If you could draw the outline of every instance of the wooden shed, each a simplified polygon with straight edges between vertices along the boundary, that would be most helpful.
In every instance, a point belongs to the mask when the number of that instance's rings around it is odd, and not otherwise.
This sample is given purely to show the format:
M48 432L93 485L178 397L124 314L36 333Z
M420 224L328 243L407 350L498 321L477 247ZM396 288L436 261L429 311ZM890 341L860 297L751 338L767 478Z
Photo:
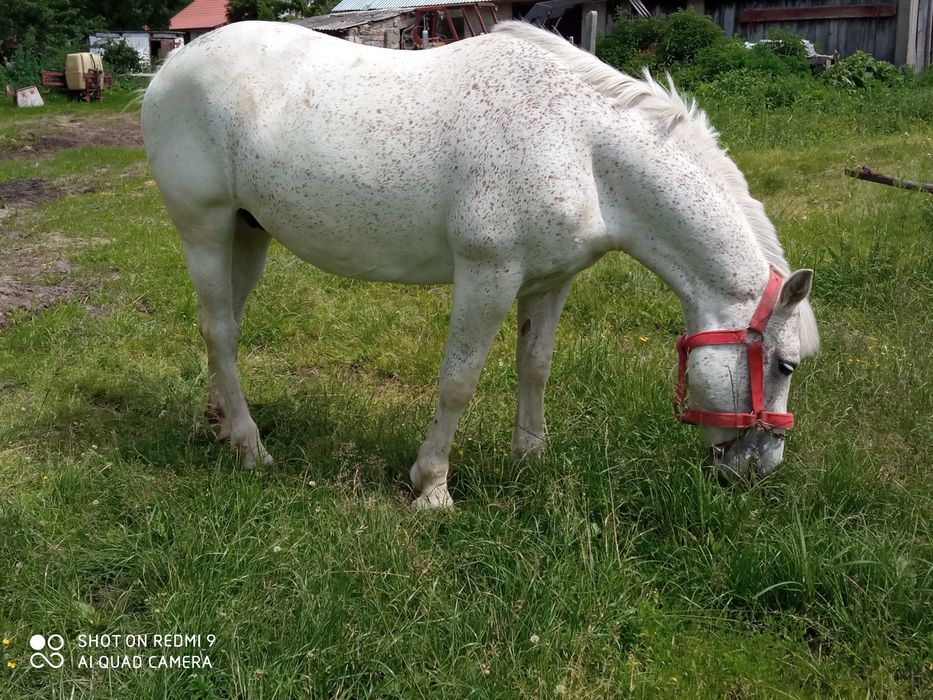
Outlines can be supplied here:
M415 16L413 11L398 9L348 11L295 20L294 23L356 43L387 48L401 49L401 32L414 24Z

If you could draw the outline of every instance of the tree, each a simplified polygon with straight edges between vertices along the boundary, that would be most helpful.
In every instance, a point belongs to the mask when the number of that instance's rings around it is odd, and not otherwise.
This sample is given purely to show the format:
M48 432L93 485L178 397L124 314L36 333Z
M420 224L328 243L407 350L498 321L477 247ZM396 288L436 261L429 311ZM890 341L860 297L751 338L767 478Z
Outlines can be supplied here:
M170 17L188 4L188 0L6 0L0 3L0 64L9 62L19 46L28 45L30 54L37 60L43 60L50 52L54 53L63 48L81 48L86 33L93 30L141 30L145 27L152 29L168 29Z
M229 21L233 22L245 20L266 20L273 21L293 17L306 17L329 12L339 0L229 0L227 16Z
M120 30L167 29L171 17L191 0L0 0L0 85L8 83L17 86L28 85L38 81L40 68L63 69L66 53L88 50L85 35L93 30Z
M13 59L15 53L23 54L23 46L28 48L30 54L37 60L51 49L74 44L80 40L88 27L87 19L83 16L81 10L68 0L15 0L17 1L0 3L0 63L6 63Z
M81 14L93 21L95 29L123 30L140 30L144 28L155 30L168 30L170 18L188 4L191 0L72 0L72 4L81 8Z
M280 7L283 3L279 0L229 0L227 11L227 19L232 22L247 20L277 20L281 14Z

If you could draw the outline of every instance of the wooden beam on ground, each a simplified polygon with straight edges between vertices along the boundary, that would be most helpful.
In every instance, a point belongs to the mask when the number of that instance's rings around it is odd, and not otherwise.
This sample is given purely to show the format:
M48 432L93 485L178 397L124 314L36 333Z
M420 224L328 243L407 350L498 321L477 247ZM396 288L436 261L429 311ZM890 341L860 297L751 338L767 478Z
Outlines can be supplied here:
M913 190L921 190L933 195L933 183L919 183L914 181L901 179L875 172L867 166L863 165L856 170L850 169L845 169L845 175L859 179L904 189Z

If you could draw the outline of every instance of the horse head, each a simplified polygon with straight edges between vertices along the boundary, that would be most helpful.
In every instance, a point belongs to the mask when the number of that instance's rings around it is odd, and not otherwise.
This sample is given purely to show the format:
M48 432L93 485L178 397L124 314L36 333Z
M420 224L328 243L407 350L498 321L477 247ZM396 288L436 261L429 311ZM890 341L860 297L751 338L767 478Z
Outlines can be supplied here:
M753 461L760 476L768 474L782 461L786 431L793 427L793 415L786 412L791 377L802 356L798 306L808 297L812 282L812 270L799 270L784 280L772 269L770 280L748 327L723 330L709 330L681 337L678 344L680 360L678 386L675 402L678 408L677 418L683 422L697 424L710 445L714 462L725 477L746 476ZM688 376L690 403L687 407Z

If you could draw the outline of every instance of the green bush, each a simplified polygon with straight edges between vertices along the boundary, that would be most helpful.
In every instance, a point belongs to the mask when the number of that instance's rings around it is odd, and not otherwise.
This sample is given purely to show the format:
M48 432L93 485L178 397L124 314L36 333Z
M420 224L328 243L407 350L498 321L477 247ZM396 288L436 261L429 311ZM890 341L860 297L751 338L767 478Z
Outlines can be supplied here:
M742 39L726 39L719 27L708 17L686 9L660 18L619 19L612 36L602 39L597 46L597 55L612 66L632 75L638 75L645 66L655 72L669 71L675 74L679 83L688 88L713 80L718 76L731 71L746 69L772 75L804 74L810 71L802 41L789 33L772 34L768 40L748 49Z
M123 40L108 40L102 44L103 50L102 56L104 63L105 70L110 73L118 74L137 73L141 71L143 67L141 59L137 51Z
M8 65L0 65L0 88L6 85L16 88L40 84L41 78L40 69L62 71L65 67L66 54L81 50L79 47L66 45L58 47L47 47L39 42L34 31L31 30L21 37L10 57Z
M695 63L699 79L705 82L715 79L718 75L747 67L749 53L744 41L738 38L725 39L703 49L697 54Z
M614 67L632 75L639 75L643 67L656 68L655 48L661 38L664 29L665 19L652 17L620 21L616 24L612 35L600 39L597 43L597 56Z
M876 60L870 53L858 51L848 57L840 60L821 74L820 79L827 82L835 87L846 90L862 89L878 85L892 86L904 82L904 76L898 68L888 62Z
M600 40L597 45L597 56L618 69L633 75L638 75L645 66L653 71L671 71L692 62L699 53L712 46L726 41L720 29L707 17L686 9L663 17L621 19L616 23L613 35Z
M670 69L692 62L700 52L725 40L722 31L708 16L699 14L689 9L672 13L665 18L660 36L655 48L658 64L665 69Z
M864 52L858 52L840 61L814 79L802 39L783 31L770 32L766 40L749 47L740 38L726 38L710 18L686 10L659 17L631 19L619 15L613 35L600 40L597 45L597 56L619 70L638 77L645 67L656 74L670 71L679 89L695 92L701 103L730 105L755 113L765 110L791 106L829 104L840 99L840 90L851 93L862 89L921 88L933 85L933 67L916 74L910 67L899 69ZM923 100L905 100L911 106L909 119L930 113Z
M780 39L771 39L756 44L749 50L746 65L749 69L774 75L800 74L809 75L811 70L802 41L798 37L787 36Z
M0 82L2 86L9 85L15 89L38 83L40 78L41 61L37 51L32 37L26 37L13 52L9 64L5 66L0 66Z
M788 62L791 65L797 65L801 62L808 67L806 49L801 39L795 35L788 31L780 29L774 29L768 32L767 44L773 53L783 58L792 60Z

